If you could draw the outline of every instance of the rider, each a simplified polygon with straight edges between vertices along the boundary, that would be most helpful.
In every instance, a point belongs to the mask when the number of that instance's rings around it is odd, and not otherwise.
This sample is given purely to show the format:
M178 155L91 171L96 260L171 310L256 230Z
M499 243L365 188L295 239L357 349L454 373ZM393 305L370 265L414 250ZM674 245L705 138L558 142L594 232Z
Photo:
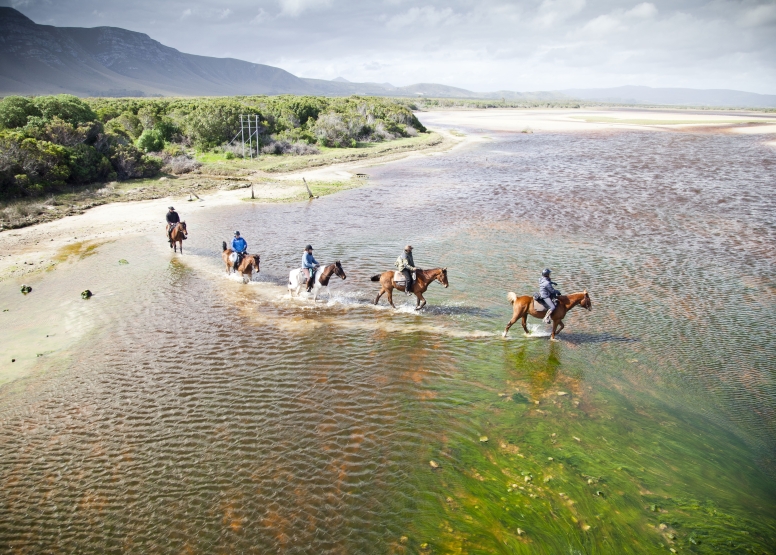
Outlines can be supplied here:
M234 236L231 247L233 251L237 254L237 259L234 264L235 271L237 271L238 267L247 251L247 243L241 236L239 231L235 231Z
M419 271L419 268L415 267L412 253L413 247L410 245L406 245L403 251L398 258L395 265L398 269L405 277L405 295L412 295L413 282L412 275L413 272Z
M307 278L307 292L309 292L313 289L314 281L315 271L319 264L313 256L313 247L308 244L305 248L302 260L303 268Z
M180 223L180 219L179 215L172 206L168 206L168 213L166 214L167 228L168 241L172 242L171 235L172 230L176 224Z
M555 300L560 295L560 291L552 287L558 283L551 281L551 270L547 268L542 271L542 277L539 284L539 294L541 301L548 309L544 319L544 323L550 323L551 319L551 314L554 310L556 306Z

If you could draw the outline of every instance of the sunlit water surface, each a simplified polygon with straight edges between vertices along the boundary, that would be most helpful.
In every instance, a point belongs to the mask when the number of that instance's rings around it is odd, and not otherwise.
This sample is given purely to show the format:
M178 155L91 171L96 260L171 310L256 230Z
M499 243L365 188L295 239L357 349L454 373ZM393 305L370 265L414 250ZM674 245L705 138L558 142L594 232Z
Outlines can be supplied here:
M775 368L776 156L755 138L706 133L603 132L582 134L504 134L469 148L372 169L368 186L304 204L245 206L183 212L191 231L184 256L169 255L156 237L113 244L84 262L98 271L121 255L144 271L131 276L131 291L88 306L101 325L63 365L0 389L0 544L15 552L371 553L402 552L644 553L672 548L694 552L773 552L776 533L776 405ZM536 320L527 338L517 324L505 340L499 335L511 313L505 293L532 294L543 267L550 267L563 292L589 291L594 311L573 310L559 342L550 343ZM451 287L430 286L427 309L416 315L408 298L397 292L398 310L370 305L377 289L368 277L388 268L408 241L421 268L448 267ZM285 281L309 241L320 263L341 260L348 279L332 279L331 295L316 303L287 297ZM262 257L261 274L249 286L224 276L219 250L237 227Z

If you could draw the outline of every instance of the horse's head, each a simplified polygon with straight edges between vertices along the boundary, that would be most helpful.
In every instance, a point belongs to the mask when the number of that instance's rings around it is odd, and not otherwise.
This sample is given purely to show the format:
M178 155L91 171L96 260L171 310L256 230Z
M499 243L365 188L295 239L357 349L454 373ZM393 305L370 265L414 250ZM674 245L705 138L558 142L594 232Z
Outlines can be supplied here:
M336 261L334 265L334 273L343 280L346 279L346 275L343 269L340 261Z
M187 236L187 229L185 221L181 221L183 222L180 222L180 226L185 236Z
M439 273L436 279L446 288L450 286L449 285L447 275L447 268L442 268Z
M254 255L249 255L251 259L252 257L253 263L254 267L255 265L255 270L256 272L260 272L260 255L256 254Z
M590 298L586 289L585 288L583 295L583 297L579 304L583 308L587 309L589 311L593 310L592 309L592 303Z

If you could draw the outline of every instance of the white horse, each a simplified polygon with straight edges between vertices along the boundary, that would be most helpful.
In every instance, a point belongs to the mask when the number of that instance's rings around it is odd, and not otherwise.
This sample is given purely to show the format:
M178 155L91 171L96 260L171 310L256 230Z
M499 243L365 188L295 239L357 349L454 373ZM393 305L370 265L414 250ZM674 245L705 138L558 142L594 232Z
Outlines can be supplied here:
M313 295L313 299L315 302L324 288L328 291L328 286L330 278L335 274L344 280L346 276L339 260L335 262L336 263L320 267L316 272L312 291ZM303 269L297 269L291 271L289 275L288 289L292 297L299 296L302 290L306 285L307 281Z

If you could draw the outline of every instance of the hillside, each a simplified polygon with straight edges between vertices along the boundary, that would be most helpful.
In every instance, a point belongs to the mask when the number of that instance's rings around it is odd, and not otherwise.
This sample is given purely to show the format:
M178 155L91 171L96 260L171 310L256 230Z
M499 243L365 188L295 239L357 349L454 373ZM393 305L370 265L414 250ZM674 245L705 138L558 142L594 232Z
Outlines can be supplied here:
M144 34L113 27L83 28L61 28L37 24L13 8L0 8L0 94L45 94L70 93L82 96L222 95L291 93L300 94L315 94L315 89L301 79L279 68L232 59L222 59L186 54L165 46Z
M606 89L571 89L559 91L519 92L511 91L477 92L441 84L423 83L400 87L385 83L355 83L340 77L334 80L300 78L280 68L228 58L217 58L187 54L162 44L145 34L114 27L68 28L37 24L13 8L0 7L0 96L70 93L80 96L214 96L296 94L331 96L353 95L498 100L536 102L567 102L573 100L626 104L738 107L776 107L776 96L721 89L707 90L626 86Z

